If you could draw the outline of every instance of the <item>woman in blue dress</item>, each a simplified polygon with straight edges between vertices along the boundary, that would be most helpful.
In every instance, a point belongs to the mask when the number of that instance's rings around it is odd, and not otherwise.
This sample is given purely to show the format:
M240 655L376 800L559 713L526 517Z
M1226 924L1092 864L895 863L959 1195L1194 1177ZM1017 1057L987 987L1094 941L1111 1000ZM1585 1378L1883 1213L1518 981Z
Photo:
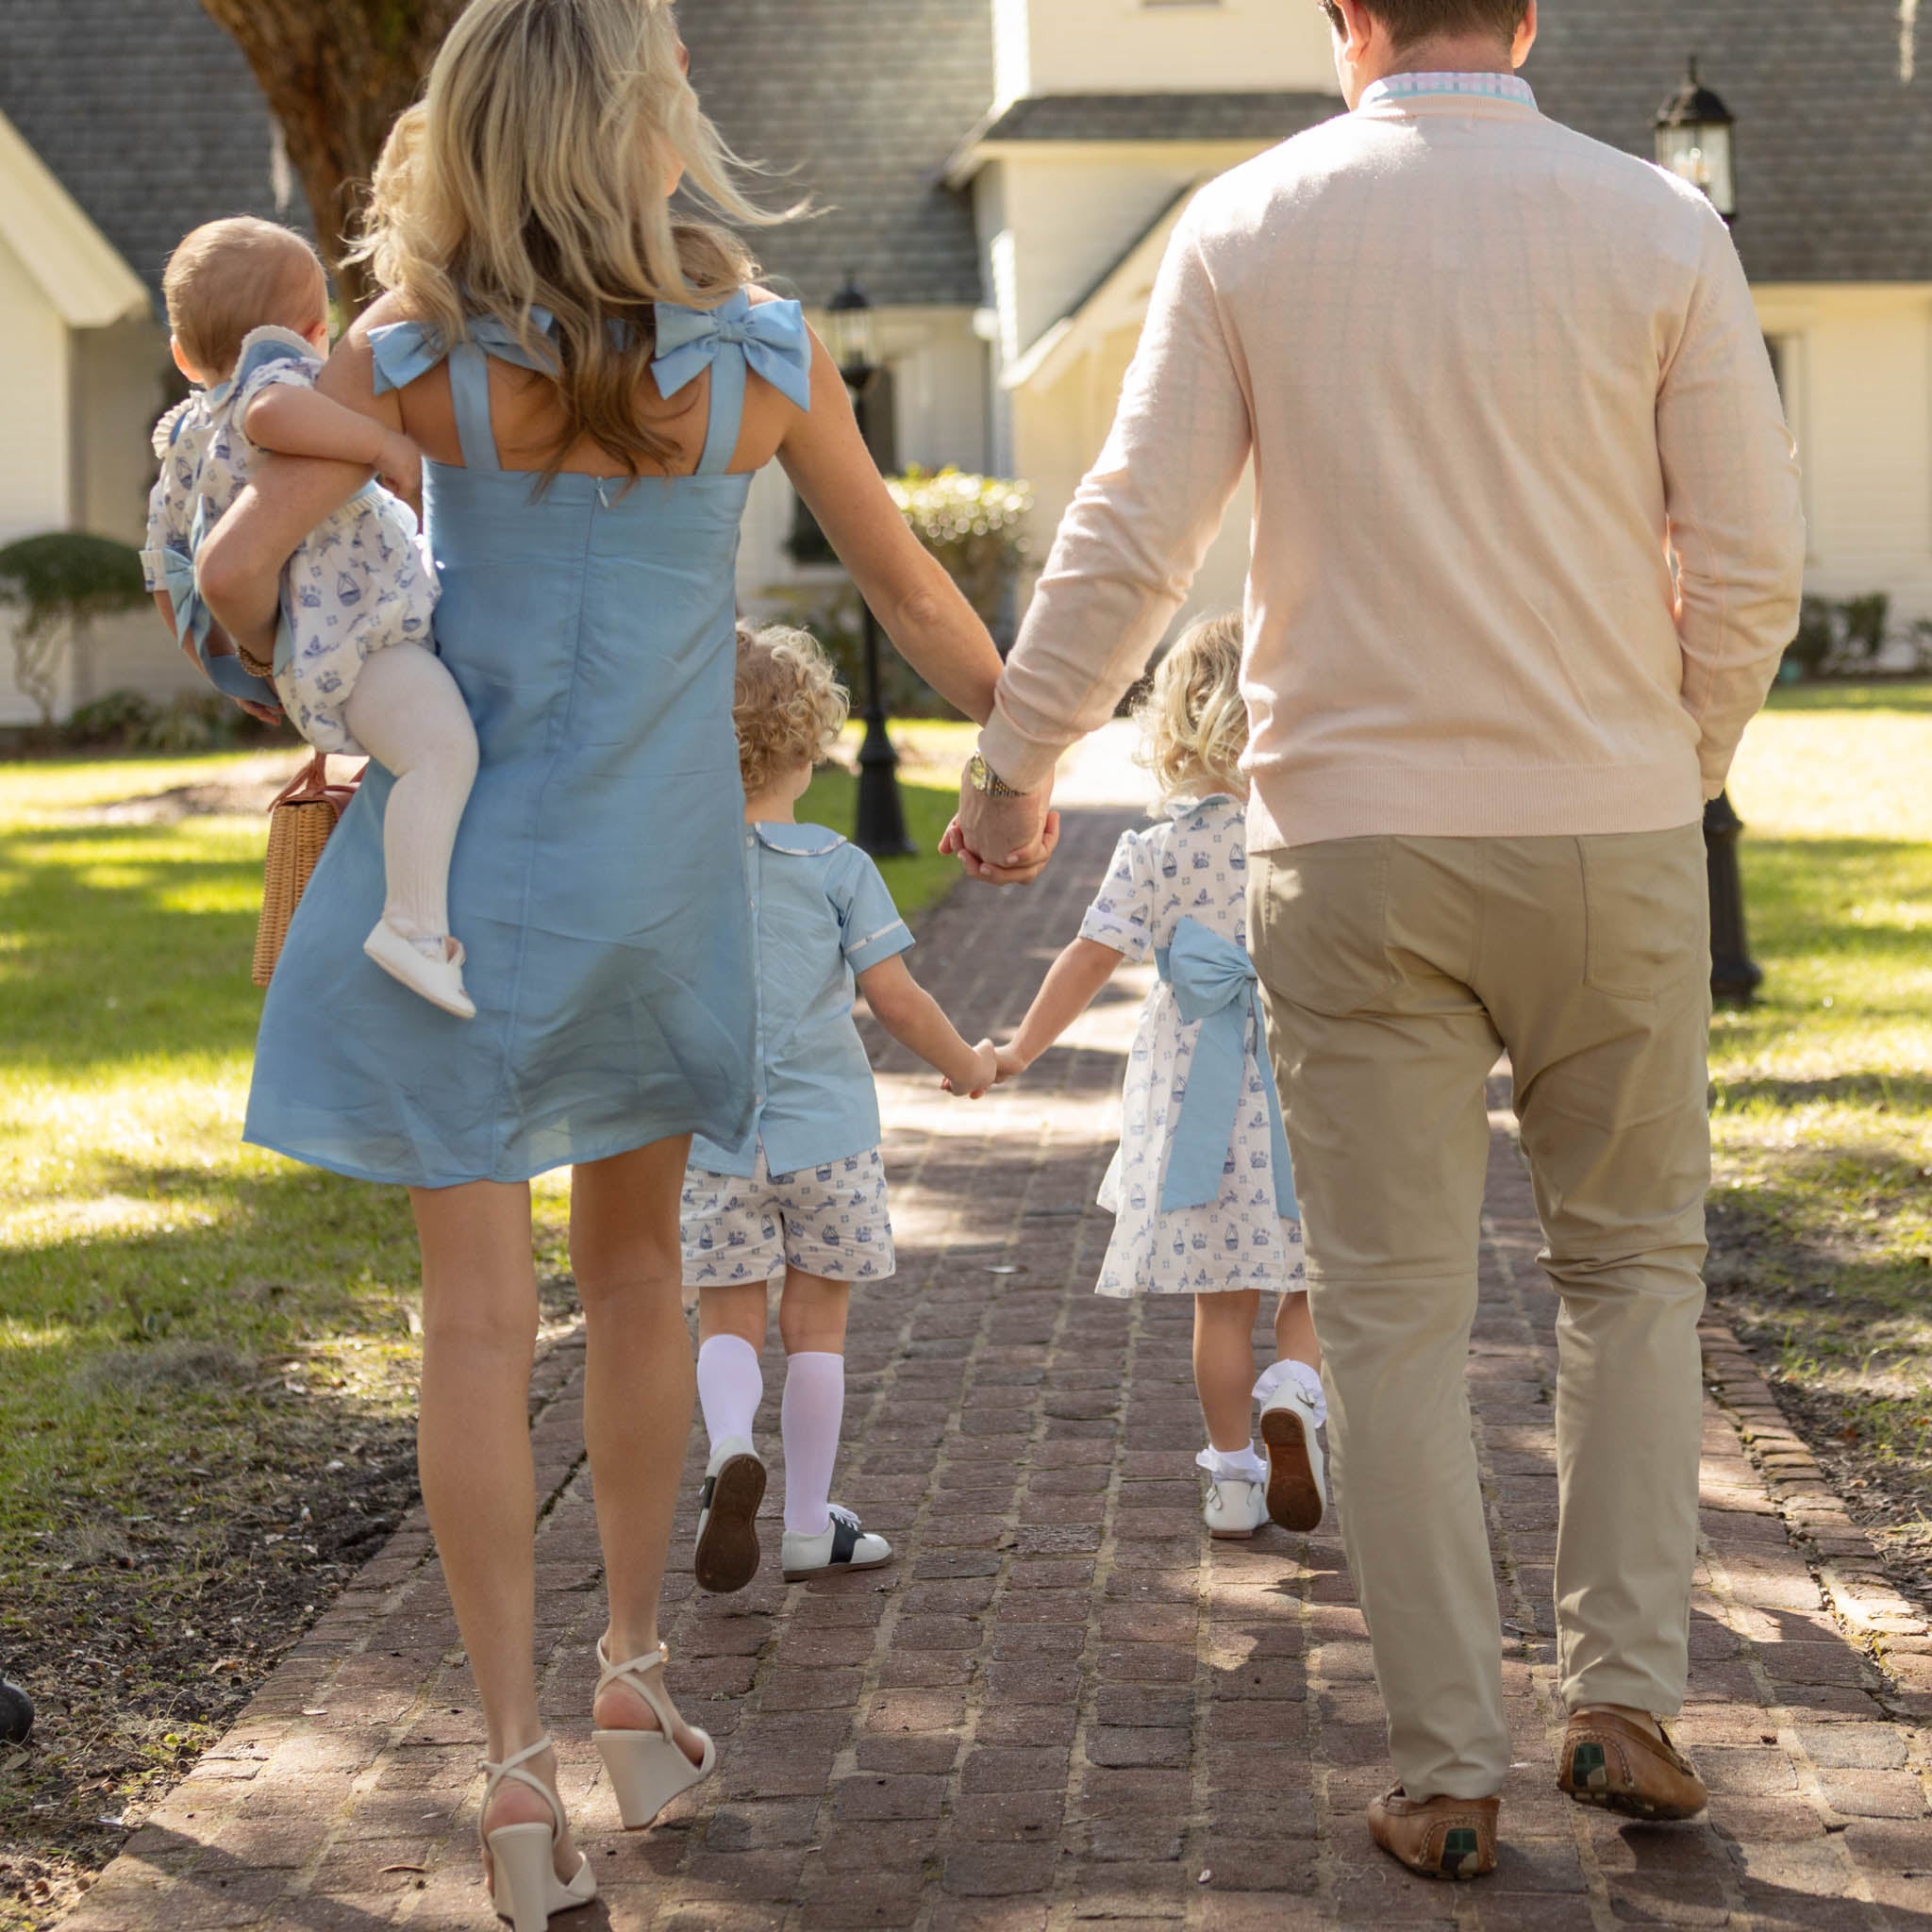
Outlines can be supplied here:
M960 710L986 718L1000 665L986 631L894 509L857 430L840 375L793 304L769 298L732 236L671 215L680 179L741 224L756 219L691 92L669 0L475 0L449 34L422 103L398 124L378 176L367 251L388 292L351 330L321 379L324 391L415 439L425 454L425 529L442 584L435 638L474 714L482 756L452 871L476 1019L443 1017L370 965L359 946L382 898L381 811L391 775L374 767L314 874L265 1003L246 1134L305 1162L411 1188L424 1258L421 1483L487 1722L490 1750L482 1828L499 1911L528 1932L595 1890L565 1827L533 1682L533 1481L525 1403L537 1318L528 1180L572 1165L572 1258L587 1324L585 1422L610 1602L592 1722L628 1826L709 1769L713 1748L665 1699L656 1616L693 1390L680 1291L678 1197L691 1133L735 1141L753 1108L753 987L741 861L741 799L731 715L737 534L753 472L777 457L901 651ZM261 647L274 623L279 566L303 535L367 479L343 466L271 458L200 553L204 592L230 633Z

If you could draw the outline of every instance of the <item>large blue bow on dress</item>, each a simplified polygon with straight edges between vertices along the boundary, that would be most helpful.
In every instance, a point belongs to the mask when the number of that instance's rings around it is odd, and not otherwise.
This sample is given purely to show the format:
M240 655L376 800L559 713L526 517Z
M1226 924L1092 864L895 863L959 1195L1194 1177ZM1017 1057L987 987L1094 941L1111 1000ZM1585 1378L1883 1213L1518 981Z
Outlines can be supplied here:
M1216 1204L1223 1190L1225 1165L1245 1092L1249 1020L1255 1023L1257 1058L1266 1054L1266 1037L1255 966L1242 949L1192 918L1182 917L1170 946L1156 950L1160 977L1171 984L1182 1021L1200 1026L1170 1147L1160 1210ZM1264 1081L1272 1134L1274 1176L1278 1214L1291 1219L1299 1212L1278 1095L1272 1076Z
M669 398L701 375L727 343L741 347L746 365L803 410L809 408L811 345L799 303L782 299L754 305L741 289L708 311L658 303L656 309L657 355L651 367L661 395Z
M449 353L442 337L417 322L403 322L375 327L368 333L374 362L373 389L378 394L404 388L434 369ZM555 359L545 360L526 349L509 325L491 314L468 318L466 338L491 357L538 373L554 375L558 371ZM555 325L549 310L533 305L529 321L541 339L547 340Z

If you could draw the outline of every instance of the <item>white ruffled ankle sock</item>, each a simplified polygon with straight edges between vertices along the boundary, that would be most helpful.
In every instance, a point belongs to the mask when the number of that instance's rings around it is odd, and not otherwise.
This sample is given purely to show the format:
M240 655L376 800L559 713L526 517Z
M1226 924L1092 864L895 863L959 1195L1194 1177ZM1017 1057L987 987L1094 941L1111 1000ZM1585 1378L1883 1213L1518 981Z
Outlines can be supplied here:
M1213 1480L1237 1480L1256 1484L1264 1483L1267 1478L1267 1468L1251 1441L1243 1449L1232 1451L1219 1450L1210 1445L1196 1456L1196 1466L1206 1471Z
M1257 1403L1263 1404L1287 1381L1292 1381L1311 1397L1317 1427L1326 1424L1327 1405L1320 1371L1291 1357L1276 1360L1263 1371L1255 1387L1254 1396Z
M718 1335L706 1340L699 1349L696 1374L700 1406L711 1450L728 1437L750 1439L763 1392L763 1381L758 1353L748 1341L735 1335Z
M838 1449L844 1400L844 1361L841 1355L823 1352L798 1352L788 1357L781 1417L785 1459L785 1528L791 1533L806 1536L823 1535L828 1524L829 1491Z

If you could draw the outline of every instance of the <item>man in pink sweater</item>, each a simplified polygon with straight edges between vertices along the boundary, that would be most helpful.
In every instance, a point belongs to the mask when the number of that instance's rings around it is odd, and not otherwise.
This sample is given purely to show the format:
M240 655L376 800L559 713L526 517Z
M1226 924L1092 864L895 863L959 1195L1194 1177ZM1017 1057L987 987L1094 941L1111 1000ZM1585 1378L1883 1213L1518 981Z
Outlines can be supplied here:
M1370 1811L1376 1841L1415 1869L1457 1878L1491 1870L1509 1753L1495 1585L1464 1385L1488 1147L1484 1076L1507 1048L1558 1312L1557 1604L1560 1691L1572 1715L1558 1776L1572 1797L1645 1819L1691 1816L1706 1792L1662 1730L1684 1696L1698 1487L1708 948L1701 804L1716 794L1796 622L1804 545L1794 456L1743 275L1723 222L1693 187L1543 119L1516 70L1535 38L1535 0L1332 0L1337 68L1351 109L1205 187L1174 233L1110 438L1066 515L971 769L951 844L980 877L1030 878L1051 851L1050 779L1058 753L1108 717L1178 609L1246 462L1257 473L1243 684L1252 717L1249 944L1266 992L1328 1374L1346 1546L1370 1628L1399 1785Z

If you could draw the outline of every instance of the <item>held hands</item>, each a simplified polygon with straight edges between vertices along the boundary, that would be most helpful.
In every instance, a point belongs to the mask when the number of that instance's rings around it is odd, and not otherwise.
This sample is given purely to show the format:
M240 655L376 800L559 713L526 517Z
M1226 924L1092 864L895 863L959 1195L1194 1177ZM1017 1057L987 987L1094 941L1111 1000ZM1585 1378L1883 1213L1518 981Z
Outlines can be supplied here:
M970 1072L962 1070L962 1076L944 1075L940 1083L943 1091L977 1100L991 1087L997 1083L998 1074L994 1046L991 1040L985 1040L971 1049Z
M1051 808L1051 783L1033 793L998 795L983 792L962 778L958 810L941 841L940 853L958 857L969 875L998 885L1024 884L1038 877L1051 857L1059 837L1059 815Z

